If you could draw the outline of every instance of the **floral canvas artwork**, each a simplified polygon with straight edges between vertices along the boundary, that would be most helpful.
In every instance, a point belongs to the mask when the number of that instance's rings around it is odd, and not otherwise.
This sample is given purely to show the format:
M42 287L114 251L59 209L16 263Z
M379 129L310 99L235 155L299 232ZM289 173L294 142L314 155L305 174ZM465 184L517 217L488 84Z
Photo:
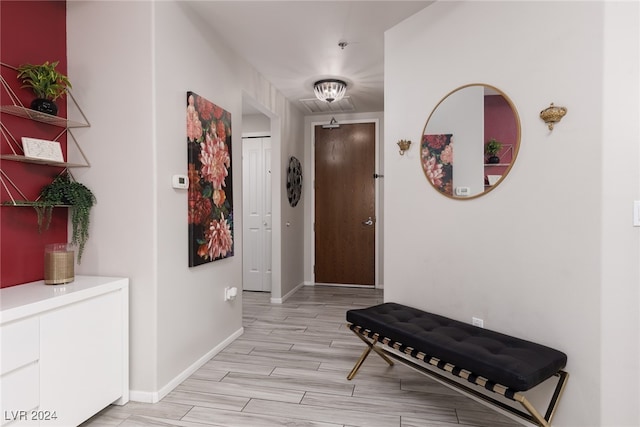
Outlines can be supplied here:
M421 146L421 160L424 172L431 184L444 194L453 195L453 145L452 134L442 134L428 135L424 134L422 139Z
M186 113L188 156L188 175L189 179L188 196L189 262L190 267L234 256L233 207L231 161L231 114L213 103L193 92L187 92L187 108Z

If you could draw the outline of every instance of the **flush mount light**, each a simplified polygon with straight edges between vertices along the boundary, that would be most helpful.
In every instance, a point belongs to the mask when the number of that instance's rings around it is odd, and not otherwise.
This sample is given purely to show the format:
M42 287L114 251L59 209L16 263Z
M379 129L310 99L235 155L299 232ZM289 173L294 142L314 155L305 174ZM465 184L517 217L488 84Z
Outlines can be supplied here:
M346 84L344 81L335 79L324 79L326 80L321 80L314 83L314 92L316 96L319 100L324 101L330 103L342 99L346 92Z

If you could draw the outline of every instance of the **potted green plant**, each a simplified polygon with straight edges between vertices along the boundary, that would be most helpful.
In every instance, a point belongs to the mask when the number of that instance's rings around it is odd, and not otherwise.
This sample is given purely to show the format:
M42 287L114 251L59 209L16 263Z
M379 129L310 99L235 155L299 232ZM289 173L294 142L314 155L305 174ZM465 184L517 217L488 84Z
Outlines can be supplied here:
M503 144L495 139L490 139L485 145L485 150L484 148L485 153L489 156L487 159L487 163L492 164L500 163L500 158L496 155L502 148Z
M78 263L80 263L84 248L89 236L90 210L97 201L91 190L82 184L72 179L69 173L66 172L59 175L49 184L42 188L38 200L32 204L38 214L38 225L40 230L48 228L51 220L52 209L57 206L68 206L71 211L72 237L71 244L78 246Z
M43 64L36 65L28 64L23 64L18 67L18 73L17 77L22 80L23 84L22 88L31 88L36 96L30 106L31 109L48 114L56 115L58 108L54 101L64 95L72 86L67 76L56 70L59 60L52 63L47 61Z

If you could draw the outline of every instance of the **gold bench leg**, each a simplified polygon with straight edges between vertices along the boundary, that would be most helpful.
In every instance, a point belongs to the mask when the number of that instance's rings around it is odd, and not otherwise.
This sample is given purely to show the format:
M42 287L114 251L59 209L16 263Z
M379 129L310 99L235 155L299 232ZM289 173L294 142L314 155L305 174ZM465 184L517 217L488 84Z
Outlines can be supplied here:
M528 411L536 422L542 427L550 427L552 419L567 382L569 375L566 371L561 370L556 374L559 378L554 392L545 416L543 417L529 401L520 393L516 394L515 399L517 401Z
M347 377L348 380L350 380L354 377L364 361L368 356L371 350L371 346L368 346L364 351L360 357Z
M519 401L522 406L529 412L538 424L542 427L550 427L549 421L548 423L546 419L545 420L542 416L528 400L524 398L521 398L523 399Z
M394 365L393 361L389 359L383 351L375 346L377 341L375 338L371 343L364 337L360 333L353 331L367 346L367 347L362 354L347 377L348 380L350 380L354 377L361 366L372 350L382 357L390 366Z

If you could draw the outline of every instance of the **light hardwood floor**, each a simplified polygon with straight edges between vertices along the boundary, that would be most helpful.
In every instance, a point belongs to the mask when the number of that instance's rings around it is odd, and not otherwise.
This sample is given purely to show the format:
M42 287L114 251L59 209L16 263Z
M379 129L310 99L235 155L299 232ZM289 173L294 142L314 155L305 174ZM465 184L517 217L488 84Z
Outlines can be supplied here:
M265 427L297 426L302 427L458 427L462 426L491 427L521 426L519 424L400 364L390 367L374 354L370 355L352 382L346 376L364 349L364 344L346 327L345 314L348 309L370 306L382 302L382 290L369 289L314 286L302 288L283 304L269 304L270 293L243 292L243 318L245 333L202 367L157 404L131 402L123 406L110 406L85 423L82 427L115 426L171 426L194 427L212 426Z

